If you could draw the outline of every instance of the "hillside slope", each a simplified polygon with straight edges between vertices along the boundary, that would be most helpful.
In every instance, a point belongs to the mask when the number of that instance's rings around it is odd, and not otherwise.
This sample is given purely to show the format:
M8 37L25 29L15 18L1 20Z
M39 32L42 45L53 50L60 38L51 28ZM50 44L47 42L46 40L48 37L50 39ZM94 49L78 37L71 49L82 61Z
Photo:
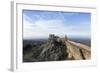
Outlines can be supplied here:
M70 60L83 60L90 59L91 57L91 51L90 47L87 46L83 44L68 40L69 39L61 38L59 37L54 35L50 35L47 42L39 46L33 47L32 46L32 50L25 54L24 55L24 62L31 62L46 61L55 61Z

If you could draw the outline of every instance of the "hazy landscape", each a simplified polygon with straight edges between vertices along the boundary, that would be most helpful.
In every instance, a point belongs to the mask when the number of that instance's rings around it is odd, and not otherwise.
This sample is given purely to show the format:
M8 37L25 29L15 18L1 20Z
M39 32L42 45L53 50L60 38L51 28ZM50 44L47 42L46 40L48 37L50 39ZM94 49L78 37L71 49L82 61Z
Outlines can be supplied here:
M24 47L29 44L30 45L36 44L39 45L43 44L47 42L47 39L27 39L25 40L24 38L23 43L23 47ZM69 40L70 40L84 44L91 47L91 39L87 38L75 38L77 39L73 38L69 38Z

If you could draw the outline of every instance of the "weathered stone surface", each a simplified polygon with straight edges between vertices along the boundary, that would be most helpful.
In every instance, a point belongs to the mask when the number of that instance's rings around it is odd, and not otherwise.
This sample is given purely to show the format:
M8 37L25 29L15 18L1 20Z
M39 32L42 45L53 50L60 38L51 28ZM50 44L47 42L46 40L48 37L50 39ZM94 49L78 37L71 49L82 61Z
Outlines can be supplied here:
M37 47L39 48L33 48L33 51L31 52L32 54L32 58L29 58L28 61L36 62L41 61L54 61L69 60L81 60L90 59L91 57L91 52L88 51L81 48L79 48L74 45L73 45L70 43L69 42L68 37L66 41L66 38L61 38L57 36L53 35L55 34L50 34L52 35L49 35L48 41L46 43L39 46Z
M49 37L49 41L45 44L43 45L45 46L40 45L42 46L42 50L38 56L38 58L37 56L38 61L50 61L65 60L74 60L87 59L87 55L89 55L91 54L87 52L87 53L83 51L85 50L81 50L81 49L71 45L71 44L67 42L64 38L60 38L60 37L54 35L50 35Z

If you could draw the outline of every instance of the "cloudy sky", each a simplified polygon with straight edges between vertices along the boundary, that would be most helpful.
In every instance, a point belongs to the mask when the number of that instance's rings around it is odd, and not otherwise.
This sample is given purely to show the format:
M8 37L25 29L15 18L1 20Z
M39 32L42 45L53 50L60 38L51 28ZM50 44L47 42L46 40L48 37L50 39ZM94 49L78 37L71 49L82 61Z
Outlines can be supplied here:
M83 37L87 38L85 37L89 38L91 34L90 30L91 20L91 15L90 13L86 13L72 12L60 12L48 11L44 11L28 10L23 10L23 38L25 39L29 39L44 38L48 38L49 34L53 34L63 37L66 35L69 37Z

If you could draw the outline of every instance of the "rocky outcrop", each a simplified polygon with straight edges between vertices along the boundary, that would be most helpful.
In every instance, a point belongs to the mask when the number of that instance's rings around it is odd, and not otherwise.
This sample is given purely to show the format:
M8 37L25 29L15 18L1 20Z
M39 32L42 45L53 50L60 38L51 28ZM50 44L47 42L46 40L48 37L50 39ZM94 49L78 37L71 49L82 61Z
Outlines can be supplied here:
M43 49L40 54L38 58L40 61L54 61L61 60L65 60L65 59L68 55L68 53L66 53L67 48L65 43L64 42L66 41L61 40L58 36L50 35L49 37L49 41L42 47Z
M87 51L81 49L74 46L69 43L67 43L69 42L64 39L66 38L61 38L57 36L56 37L53 33L52 35L49 35L49 38L47 43L42 45L41 46L42 51L40 53L37 58L38 61L53 61L68 60L76 60L85 59L89 59L90 57L90 53L88 53ZM86 51L87 53L86 55Z
M54 34L50 34L48 40L45 44L41 44L43 45L37 47L32 53L31 51L32 55L31 59L27 60L28 61L33 61L31 62L36 61L36 62L39 61L55 61L70 60L81 60L90 59L91 57L91 52L76 46L75 47L75 43L74 46L72 42L71 44L67 37L63 38L58 37L60 36L55 36Z

